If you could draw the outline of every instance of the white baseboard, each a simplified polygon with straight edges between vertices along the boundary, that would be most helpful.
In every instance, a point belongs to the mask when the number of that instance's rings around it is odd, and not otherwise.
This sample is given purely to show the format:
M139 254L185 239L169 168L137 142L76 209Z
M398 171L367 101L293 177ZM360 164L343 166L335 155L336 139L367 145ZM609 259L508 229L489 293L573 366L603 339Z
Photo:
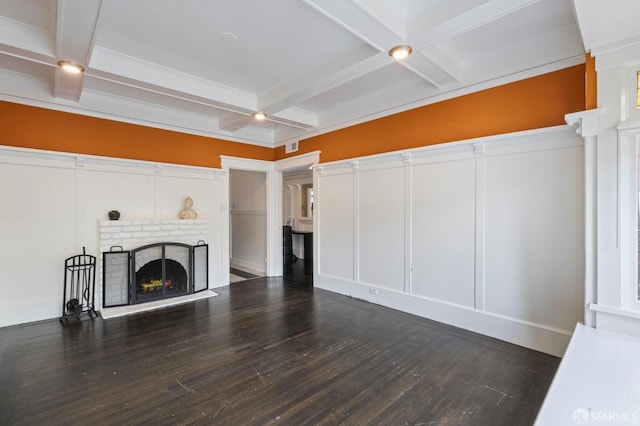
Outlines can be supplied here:
M562 357L570 341L572 332L524 321L445 302L400 292L380 287L375 287L317 273L314 279L314 286L326 290L364 300L376 304L461 328L555 356ZM374 288L377 294L369 293L369 288Z
M246 268L262 273L266 275L266 265L244 260L234 258L230 258L230 266L235 267L240 266L238 267Z

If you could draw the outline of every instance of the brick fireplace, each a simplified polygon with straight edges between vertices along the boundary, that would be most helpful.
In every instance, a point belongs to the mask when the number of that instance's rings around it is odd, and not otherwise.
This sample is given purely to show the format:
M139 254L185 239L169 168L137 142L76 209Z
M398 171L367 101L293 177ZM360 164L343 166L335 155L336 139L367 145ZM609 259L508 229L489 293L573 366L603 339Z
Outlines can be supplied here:
M207 267L207 248L201 244L207 241L209 236L208 220L139 220L99 221L99 239L101 266L99 294L101 298L99 306L116 306L140 303L187 294L208 288Z

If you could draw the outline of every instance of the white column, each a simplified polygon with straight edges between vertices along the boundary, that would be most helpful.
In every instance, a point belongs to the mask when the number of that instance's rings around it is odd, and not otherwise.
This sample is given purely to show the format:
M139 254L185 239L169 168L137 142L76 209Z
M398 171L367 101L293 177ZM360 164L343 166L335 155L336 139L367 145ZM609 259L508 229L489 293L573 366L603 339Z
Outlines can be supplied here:
M595 312L590 309L590 305L597 303L597 216L596 212L597 206L597 147L598 117L603 113L599 109L565 115L568 124L577 126L576 132L585 139L584 155L585 161L585 285L585 325L593 327L597 326Z

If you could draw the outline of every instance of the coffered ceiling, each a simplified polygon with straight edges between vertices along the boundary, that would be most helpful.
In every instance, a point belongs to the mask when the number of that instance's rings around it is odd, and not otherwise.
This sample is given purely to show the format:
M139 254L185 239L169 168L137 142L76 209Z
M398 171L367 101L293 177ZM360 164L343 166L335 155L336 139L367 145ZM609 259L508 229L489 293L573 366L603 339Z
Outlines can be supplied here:
M0 99L168 129L267 146L274 146L473 91L584 62L584 48L570 0L96 0L1 0L0 5ZM398 43L411 45L414 53L402 62L392 59L387 52ZM59 60L71 60L86 67L84 75L68 75L57 66ZM268 119L259 123L251 115L256 111L266 112Z

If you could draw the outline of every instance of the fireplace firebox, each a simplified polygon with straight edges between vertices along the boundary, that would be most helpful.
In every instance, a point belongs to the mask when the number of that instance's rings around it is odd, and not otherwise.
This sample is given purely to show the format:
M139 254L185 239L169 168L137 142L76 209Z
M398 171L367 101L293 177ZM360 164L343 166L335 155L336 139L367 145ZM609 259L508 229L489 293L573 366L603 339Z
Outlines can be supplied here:
M103 307L109 307L142 303L190 294L206 289L208 285L208 247L203 241L194 246L181 243L167 243L149 244L130 251L125 251L120 247L112 247L110 251L103 253Z

